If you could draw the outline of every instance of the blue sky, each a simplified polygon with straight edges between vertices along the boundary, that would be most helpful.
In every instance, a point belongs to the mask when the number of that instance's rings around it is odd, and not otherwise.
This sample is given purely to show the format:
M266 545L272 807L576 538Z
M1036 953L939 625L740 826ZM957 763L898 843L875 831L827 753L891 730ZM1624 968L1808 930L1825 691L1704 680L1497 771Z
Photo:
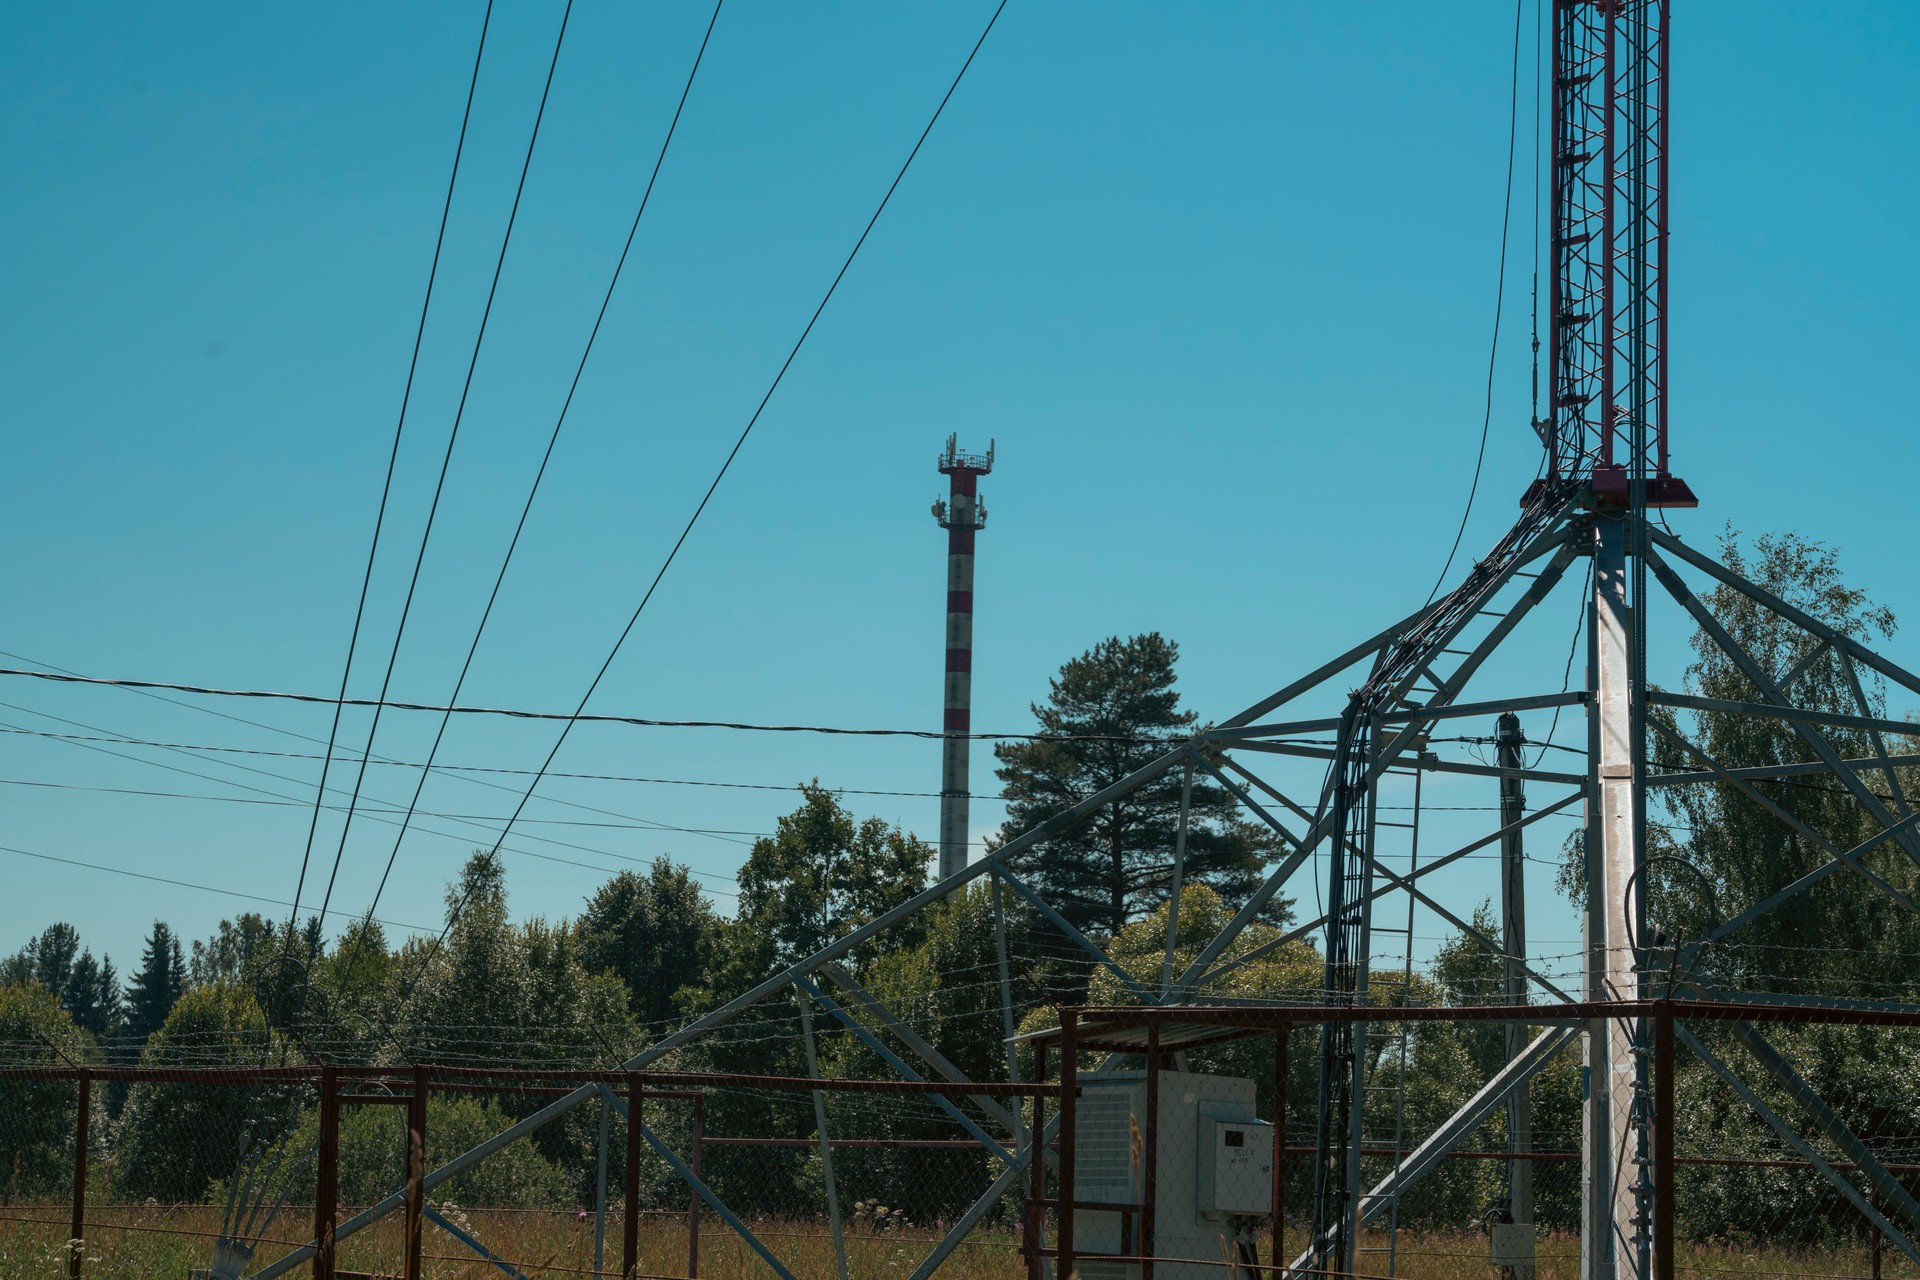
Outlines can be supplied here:
M948 434L1000 447L979 562L975 726L1019 731L1058 663L1106 635L1158 628L1181 642L1188 704L1219 718L1419 603L1443 561L1474 461L1495 297L1513 12L1507 5L1088 5L1014 0L594 701L594 708L655 717L921 727L938 725L944 576L933 457ZM0 204L0 476L0 650L90 673L321 692L337 684L482 9L480 5L12 6L0 20L0 126L8 140L8 198ZM577 699L986 20L988 4L792 6L729 0L465 696L470 703L564 709ZM1908 620L1920 615L1906 532L1915 461L1914 183L1920 7L1682 5L1674 48L1673 406L1675 466L1705 498L1681 531L1795 529L1839 545L1848 573ZM451 684L709 11L578 0L396 676L395 696L438 702ZM317 762L1 736L0 844L283 900L294 888ZM557 3L499 0L353 691L377 689L560 13ZM791 793L556 779L534 804L524 850L508 863L516 910L564 915L624 860L667 852L699 869L725 908L730 874ZM555 765L564 772L921 792L937 789L937 743L584 727ZM304 754L327 732L323 708L195 701L258 726L134 694L0 680L0 726ZM198 937L248 901L0 854L0 947L64 918L126 965L154 917ZM1526 423L1531 61L1525 61L1513 243L1486 472L1464 550L1475 555L1501 533L1537 460ZM432 925L444 883L510 792L436 780L423 807L450 816L407 838L381 916ZM446 763L526 769L545 756L551 727L459 721L441 755ZM335 903L363 907L392 829L355 822ZM932 836L934 799L876 795L850 803ZM416 760L433 726L420 716L386 719L376 752ZM367 792L404 802L412 776L377 766Z

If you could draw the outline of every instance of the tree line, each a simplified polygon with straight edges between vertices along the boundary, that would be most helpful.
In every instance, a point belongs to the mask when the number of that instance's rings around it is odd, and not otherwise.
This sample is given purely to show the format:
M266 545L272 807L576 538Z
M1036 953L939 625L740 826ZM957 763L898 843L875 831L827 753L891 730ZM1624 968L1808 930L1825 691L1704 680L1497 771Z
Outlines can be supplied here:
M154 1065L308 1060L610 1066L923 891L933 851L912 833L853 811L816 779L740 867L736 910L720 913L686 866L666 857L602 883L570 920L512 919L501 865L477 854L447 891L446 936L392 940L366 920L333 938L242 914L187 947L157 924L123 993L108 958L96 962L69 925L54 925L0 968L0 1048L10 1061L135 1060ZM1671 787L1651 817L1653 927L1668 953L1869 838L1878 828L1830 779L1787 778L1737 785L1715 780ZM1855 859L1871 876L1837 875L1688 957L1687 979L1716 989L1916 1000L1920 920L1882 885L1920 899L1920 873L1895 840ZM1154 634L1106 640L1065 664L1033 711L1044 736L995 747L1011 835L1134 770L1199 723L1178 701L1175 644ZM1139 984L1157 987L1163 967L1181 780L1176 774L1025 850L1017 872ZM1007 1072L993 888L983 879L848 953L842 967L965 1073L991 1079ZM1698 1237L1855 1235L1861 1219L1818 1174L1769 1166L1779 1138L1700 1063L1682 1053L1680 1153L1731 1159L1690 1173L1682 1225ZM231 1171L234 1132L260 1118L185 1085L144 1085L108 1102L115 1174L129 1193L175 1199L204 1195ZM1920 1131L1920 1044L1907 1032L1824 1025L1769 1032L1806 1080L1868 1141ZM1368 1045L1368 1082L1402 1092L1409 1140L1451 1115L1505 1060L1494 1024L1396 1023L1384 1016ZM1246 899L1279 851L1196 770L1175 965L1191 959ZM1065 1003L1129 1003L1136 995L1013 894L1005 894L1006 988L1022 1029L1049 1025ZM1794 605L1863 640L1890 635L1894 619L1841 577L1832 549L1786 535L1743 544L1729 534L1722 558ZM1884 689L1724 586L1704 597L1716 620L1773 671L1800 670L1794 697L1812 710L1886 715ZM992 1177L992 1158L978 1151L933 1152L895 1144L851 1151L835 1167L849 1201L869 1190L918 1219L956 1212ZM585 1107L475 1169L451 1194L504 1204L589 1195L598 1122ZM1806 750L1783 720L1655 708L1655 771L1699 770L1680 738L1729 769L1804 759ZM806 1030L794 999L775 997L675 1053L673 1066L765 1075L806 1075ZM1293 906L1282 898L1222 958L1271 947L1208 989L1221 997L1311 1004L1322 997L1322 955L1309 937L1277 945ZM799 1148L715 1148L706 1173L718 1189L770 1213L818 1209L817 1152ZM1393 1004L1504 1004L1501 961L1465 934L1453 937L1409 984L1383 973L1374 988ZM0 1081L0 1158L12 1147L17 1189L56 1175L74 1100ZM1499 1161L1447 1161L1402 1205L1401 1222L1470 1226L1501 1200ZM830 1094L829 1123L836 1136L902 1140L954 1136L953 1122L929 1104ZM709 1133L800 1139L815 1133L807 1096L722 1089L707 1115ZM819 1008L812 1014L823 1074L886 1075L901 1046L855 1008L856 1032ZM1533 1083L1537 1149L1577 1151L1581 1068L1565 1054ZM544 1097L436 1098L431 1127L445 1144L478 1138L544 1104ZM1689 691L1724 702L1762 701L1745 676L1703 633L1684 678ZM1273 1105L1273 1045L1260 1038L1193 1053L1191 1068L1252 1076L1264 1113ZM394 1173L390 1109L370 1108L343 1140L371 1188ZM1296 1108L1317 1095L1315 1032L1295 1032L1287 1088ZM1574 1227L1578 1179L1541 1174L1540 1223ZM1696 1028L1784 1116L1808 1120L1712 1027ZM1843 757L1914 751L1913 743L1834 728L1827 736ZM295 1098L275 1121L274 1141L310 1140L312 1109ZM1891 764L1874 775L1889 796L1920 797L1920 770ZM1578 902L1585 854L1577 834L1565 845L1562 885ZM1496 1114L1471 1141L1486 1151L1504 1146L1504 1117ZM660 1196L675 1194L664 1166L647 1173ZM1473 923L1488 937L1499 932L1483 904ZM663 1102L663 1128L683 1121Z

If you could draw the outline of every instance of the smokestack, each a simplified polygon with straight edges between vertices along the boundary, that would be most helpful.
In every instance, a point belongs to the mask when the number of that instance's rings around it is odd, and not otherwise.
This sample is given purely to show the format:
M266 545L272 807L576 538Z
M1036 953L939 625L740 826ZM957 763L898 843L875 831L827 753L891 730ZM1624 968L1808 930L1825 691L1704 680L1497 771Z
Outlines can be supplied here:
M992 441L985 455L959 453L956 436L950 436L937 468L951 480L949 498L932 504L936 521L948 531L947 635L944 684L943 755L938 876L942 881L962 871L968 865L970 717L975 533L985 525L986 511L977 491L978 476L990 473L995 455Z

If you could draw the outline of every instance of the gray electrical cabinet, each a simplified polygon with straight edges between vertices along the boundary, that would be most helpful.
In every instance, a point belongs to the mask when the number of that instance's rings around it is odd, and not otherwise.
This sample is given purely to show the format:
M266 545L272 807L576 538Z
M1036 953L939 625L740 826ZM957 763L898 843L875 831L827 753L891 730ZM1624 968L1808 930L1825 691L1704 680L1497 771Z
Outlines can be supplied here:
M1156 1280L1218 1280L1237 1225L1272 1212L1272 1125L1255 1117L1252 1080L1163 1070L1159 1075L1154 1254L1162 1259L1193 1259L1191 1266L1171 1260L1156 1265ZM1075 1199L1114 1205L1140 1205L1144 1191L1141 1166L1146 1128L1146 1086L1143 1072L1082 1075L1075 1136ZM1090 1253L1139 1253L1138 1214L1083 1209L1075 1212L1076 1249ZM1078 1262L1081 1280L1137 1280L1138 1264L1087 1258Z
M1258 1120L1232 1120L1201 1116L1197 1138L1198 1172L1197 1209L1203 1214L1230 1216L1265 1216L1272 1211L1273 1125Z

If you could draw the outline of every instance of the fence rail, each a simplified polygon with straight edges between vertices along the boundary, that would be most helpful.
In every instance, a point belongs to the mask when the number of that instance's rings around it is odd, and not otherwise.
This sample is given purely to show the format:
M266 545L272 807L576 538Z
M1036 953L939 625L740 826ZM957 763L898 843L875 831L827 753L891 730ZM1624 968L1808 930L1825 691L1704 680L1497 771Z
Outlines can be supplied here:
M1498 1023L1583 1028L1628 1019L1644 1044L1643 1108L1644 1272L1630 1259L1620 1277L1920 1278L1920 1008L1670 1000L1518 1007L1328 1008L1313 1005L1066 1008L1059 1027L1018 1038L1029 1081L874 1080L697 1071L536 1070L451 1064L252 1067L0 1065L0 1278L173 1276L225 1280L254 1275L374 1276L786 1276L795 1280L940 1274L979 1280L1316 1276L1576 1280L1586 1221L1579 1035L1530 1078L1531 1121L1523 1144L1499 1103L1453 1133L1448 1116L1490 1086L1506 1042ZM1315 1047L1321 1027L1346 1020L1394 1029L1376 1040L1367 1088L1389 1078L1396 1057L1463 1055L1452 1094L1402 1098L1394 1126L1369 1126L1359 1149L1362 1215L1353 1266L1335 1270L1304 1256L1320 1173ZM1200 1167L1214 1152L1194 1120L1244 1128L1265 1186L1235 1201ZM1168 1081L1217 1092L1218 1107L1179 1111ZM514 1129L584 1089L590 1094L559 1123ZM1529 1221L1505 1224L1524 1167ZM1514 1261L1514 1228L1524 1228L1525 1266ZM483 1159L460 1163L480 1142L496 1143Z

